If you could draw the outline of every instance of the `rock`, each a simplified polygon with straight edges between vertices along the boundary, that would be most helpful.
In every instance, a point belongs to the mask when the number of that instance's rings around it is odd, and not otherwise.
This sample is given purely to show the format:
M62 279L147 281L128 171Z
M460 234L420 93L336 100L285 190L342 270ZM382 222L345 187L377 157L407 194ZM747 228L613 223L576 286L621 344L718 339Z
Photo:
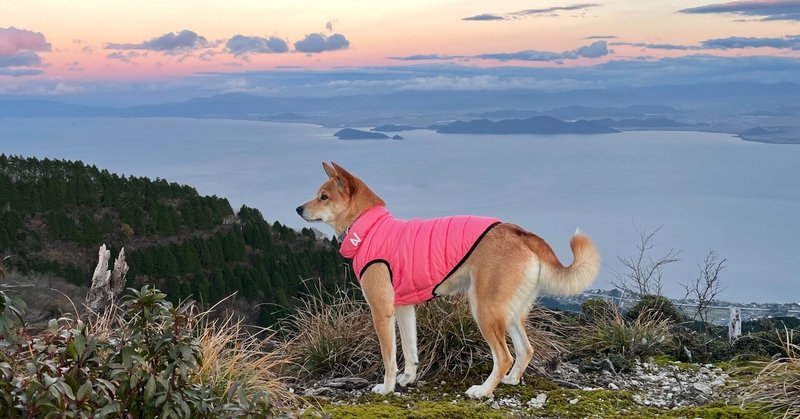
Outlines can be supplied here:
M572 405L574 405L578 403L578 399L576 398L574 399L569 400L569 404Z
M369 381L365 379L356 377L343 377L326 381L324 384L327 387L339 389L346 390L360 389L368 386Z
M530 399L527 403L528 406L534 408L542 408L546 402L547 400L547 394L545 393L540 393L534 398Z
M306 397L327 397L332 396L334 392L332 388L328 387L316 387L310 388L305 390L303 394Z
M700 382L697 382L692 385L695 390L697 390L706 395L711 395L713 392L712 388L708 384Z
M609 389L614 390L619 390L619 386L614 383L609 383L608 386Z

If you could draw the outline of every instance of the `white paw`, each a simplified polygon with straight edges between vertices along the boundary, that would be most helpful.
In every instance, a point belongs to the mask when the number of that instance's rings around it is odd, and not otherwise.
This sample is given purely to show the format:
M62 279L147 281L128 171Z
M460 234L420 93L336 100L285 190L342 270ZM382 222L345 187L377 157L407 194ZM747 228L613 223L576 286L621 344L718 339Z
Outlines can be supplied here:
M402 373L397 376L397 383L402 387L404 387L414 382L416 378L415 374L410 374Z
M393 392L394 390L393 385L391 388L388 386L383 385L385 384L377 384L372 388L372 392L378 394L385 395Z
M466 395L471 398L475 398L475 399L484 397L490 394L488 390L482 385L475 385L466 390Z
M508 374L502 378L501 382L505 384L516 385L520 383L520 377L516 377L512 374Z

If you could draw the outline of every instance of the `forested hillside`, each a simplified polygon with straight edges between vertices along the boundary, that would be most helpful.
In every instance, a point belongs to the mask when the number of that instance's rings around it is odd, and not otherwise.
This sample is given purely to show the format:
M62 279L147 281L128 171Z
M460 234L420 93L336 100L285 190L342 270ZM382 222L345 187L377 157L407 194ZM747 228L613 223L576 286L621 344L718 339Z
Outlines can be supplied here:
M77 285L88 287L100 244L106 243L114 254L125 247L130 267L127 284L136 287L145 284L153 284L166 291L173 300L189 296L205 303L214 303L234 292L253 304L259 304L258 323L271 324L280 314L280 307L290 306L304 289L302 279L319 277L324 287L332 289L346 280L345 262L337 253L338 246L327 239L317 240L312 230L305 229L299 233L277 222L269 224L258 210L244 206L235 214L225 198L200 196L194 188L162 180L119 175L77 162L0 155L0 257L14 255L6 262L20 272L37 272L54 275Z

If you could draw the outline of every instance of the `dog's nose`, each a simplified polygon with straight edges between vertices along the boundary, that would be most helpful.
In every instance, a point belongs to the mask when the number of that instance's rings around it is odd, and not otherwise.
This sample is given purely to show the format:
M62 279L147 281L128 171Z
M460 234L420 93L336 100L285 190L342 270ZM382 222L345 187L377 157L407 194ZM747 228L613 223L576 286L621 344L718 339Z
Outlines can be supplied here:
M296 212L300 215L302 215L304 210L304 207L301 205L296 208Z

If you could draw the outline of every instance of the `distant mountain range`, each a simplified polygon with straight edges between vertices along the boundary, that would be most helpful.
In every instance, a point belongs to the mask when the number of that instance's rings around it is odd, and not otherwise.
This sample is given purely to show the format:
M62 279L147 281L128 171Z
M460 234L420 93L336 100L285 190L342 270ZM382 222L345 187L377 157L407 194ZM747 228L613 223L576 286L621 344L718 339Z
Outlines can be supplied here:
M689 125L668 118L661 117L657 118L633 119L614 120L607 118L594 120L590 120L590 122L609 127L626 129L624 128L671 128L688 127Z
M785 105L795 105L800 94L800 84L785 82L773 84L747 83L731 83L580 90L557 92L505 90L471 91L445 91L409 90L377 95L332 96L324 97L290 97L258 96L241 93L233 93L192 99L179 102L118 108L70 104L57 101L20 99L0 101L0 117L86 116L155 117L179 117L257 119L274 116L278 119L294 119L326 113L373 113L382 112L413 113L417 114L448 111L474 112L480 109L526 109L561 106L548 112L548 116L571 119L578 116L595 118L637 116L674 113L673 107L736 109L742 112L758 107L774 108ZM494 111L495 115L479 114L485 117L521 118L540 115L517 113L526 111ZM659 105L630 106L643 103L654 103ZM619 113L618 106L629 115ZM747 98L747 104L742 104L742 98Z
M623 107L595 107L579 105L571 105L543 111L525 110L516 110L512 109L468 114L470 116L481 118L528 118L534 116L549 116L562 119L589 118L609 118L632 117L640 117L650 115L666 115L682 113L682 112L669 106L657 105L634 105Z
M480 119L467 122L461 121L456 121L449 124L434 127L437 133L454 134L584 134L615 133L620 131L603 125L583 120L572 122L566 122L549 116L538 116L525 119L507 119L495 122L487 119Z

